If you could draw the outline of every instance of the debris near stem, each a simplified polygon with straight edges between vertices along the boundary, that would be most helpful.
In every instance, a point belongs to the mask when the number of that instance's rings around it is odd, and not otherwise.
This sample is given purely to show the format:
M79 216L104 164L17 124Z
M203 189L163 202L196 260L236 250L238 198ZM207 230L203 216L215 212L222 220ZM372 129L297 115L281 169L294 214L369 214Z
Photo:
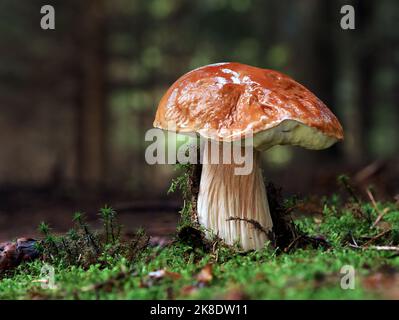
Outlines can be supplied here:
M173 179L170 187L168 193L180 190L182 194L184 202L183 208L180 211L181 216L176 236L179 240L196 248L201 248L207 251L211 248L211 243L207 240L203 231L198 221L197 206L198 195L199 193L202 168L202 164L177 164L176 169L182 169L183 173L180 177ZM197 147L197 159L200 159L200 148Z
M189 169L188 178L189 194L191 202L191 217L192 221L198 224L197 204L199 191L200 187L200 182L202 170L202 165L200 164L192 164ZM199 153L199 148L198 151Z
M286 208L283 204L282 189L276 186L272 183L268 183L266 189L269 205L270 212L273 223L271 238L273 245L277 248L281 249L285 248L298 236L298 232L296 228L290 215L290 208Z
M200 248L206 251L207 251L211 248L211 244L209 240L207 240L204 233L199 229L190 225L184 225L186 226L181 226L178 230L177 234L177 238L182 242L187 244L194 248Z
M186 225L188 224L199 228L198 218L197 213L197 201L199 192L201 175L202 171L202 164L193 164L189 163L183 164L179 163L175 165L175 169L179 169L182 170L182 174L176 178L173 179L169 188L168 193L172 193L178 190L181 192L184 202L183 208L181 209L180 214L181 214L180 225ZM196 147L197 159L200 159L200 148Z

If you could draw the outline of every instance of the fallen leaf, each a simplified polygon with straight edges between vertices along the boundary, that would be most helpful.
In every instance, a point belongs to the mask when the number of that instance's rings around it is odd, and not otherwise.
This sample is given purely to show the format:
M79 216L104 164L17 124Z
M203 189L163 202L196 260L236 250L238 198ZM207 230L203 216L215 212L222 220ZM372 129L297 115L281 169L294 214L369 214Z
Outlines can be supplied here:
M228 300L244 300L248 299L248 297L247 295L241 287L233 287L227 292L223 298L223 299Z
M180 294L183 296L187 296L193 294L198 291L198 287L193 285L187 285L183 287L182 287L180 291Z
M196 278L199 283L206 284L213 280L213 269L212 264L208 264L197 274Z
M173 272L168 271L164 269L159 269L161 270L154 271L149 273L149 277L156 280L166 278L170 278L174 280L180 279L181 277L181 275L179 273Z
M167 271L166 269L161 269L159 270L153 271L148 274L148 277L144 277L146 278L140 280L140 285L138 285L142 288L148 288L153 286L159 281L165 278L168 278L173 280L177 280L181 278L181 276L179 273Z

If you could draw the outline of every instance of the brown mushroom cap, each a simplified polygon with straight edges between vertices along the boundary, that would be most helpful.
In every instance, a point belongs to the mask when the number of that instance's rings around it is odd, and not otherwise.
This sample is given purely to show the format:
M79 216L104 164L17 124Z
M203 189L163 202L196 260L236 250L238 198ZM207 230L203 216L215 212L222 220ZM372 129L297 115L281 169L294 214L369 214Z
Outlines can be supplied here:
M154 123L154 127L183 133L196 132L205 137L215 140L233 141L241 139L251 131L254 135L254 146L259 149L264 149L277 144L287 144L298 145L312 149L321 149L326 148L339 140L343 140L343 130L338 120L325 104L306 88L286 75L276 71L254 67L238 63L218 63L196 69L184 75L173 84L162 98L159 104Z

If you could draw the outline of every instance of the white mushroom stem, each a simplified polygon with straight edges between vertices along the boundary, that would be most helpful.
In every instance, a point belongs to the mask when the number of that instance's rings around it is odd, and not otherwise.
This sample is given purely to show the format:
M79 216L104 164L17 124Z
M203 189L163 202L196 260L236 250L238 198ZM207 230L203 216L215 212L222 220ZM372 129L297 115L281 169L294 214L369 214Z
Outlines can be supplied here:
M251 173L247 175L235 175L236 164L222 164L221 159L219 164L210 164L211 150L208 144L204 149L204 158L197 206L199 223L206 228L208 238L215 234L229 245L237 243L245 250L258 249L263 248L268 238L267 233L271 230L273 225L270 214L268 202L260 166L260 153L257 151L253 151L253 167Z

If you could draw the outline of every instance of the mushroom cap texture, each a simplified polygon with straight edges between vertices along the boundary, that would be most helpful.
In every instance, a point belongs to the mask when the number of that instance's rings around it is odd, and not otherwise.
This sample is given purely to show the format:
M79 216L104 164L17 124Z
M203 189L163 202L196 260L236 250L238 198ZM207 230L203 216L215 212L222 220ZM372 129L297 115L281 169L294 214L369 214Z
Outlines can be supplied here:
M158 106L154 123L154 127L184 133L196 132L205 137L218 141L235 141L241 139L250 132L255 135L267 131L279 131L279 139L276 140L276 133L264 135L269 141L273 135L274 143L266 142L270 144L292 144L317 149L325 148L339 140L343 140L343 129L335 116L322 101L306 88L288 76L273 70L259 68L239 63L221 63L204 66L187 73L178 79L163 96ZM291 132L291 137L286 139L281 136L282 132ZM309 135L318 135L315 141L309 141ZM305 130L293 130L295 126L307 129ZM299 135L295 132L301 133L301 137L291 138Z

